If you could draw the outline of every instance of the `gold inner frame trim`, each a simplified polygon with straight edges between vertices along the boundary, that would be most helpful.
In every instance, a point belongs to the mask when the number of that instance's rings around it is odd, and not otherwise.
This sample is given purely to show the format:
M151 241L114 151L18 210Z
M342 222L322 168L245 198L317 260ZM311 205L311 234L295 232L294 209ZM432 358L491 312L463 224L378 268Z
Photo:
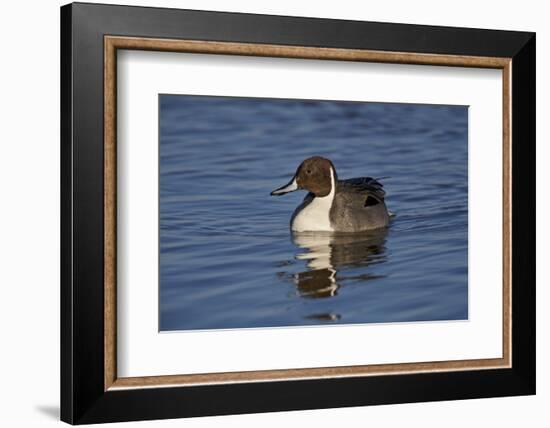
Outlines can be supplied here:
M357 377L361 376L503 368L511 367L511 271L511 187L512 183L511 152L511 58L430 54L297 46L146 38L111 36L104 36L104 386L104 390L151 387L188 386L210 384L293 380L319 378ZM117 49L271 57L428 65L502 69L503 87L503 291L502 358L408 363L251 371L119 378L117 374L116 267L117 244L116 191L117 187L116 152L116 125Z

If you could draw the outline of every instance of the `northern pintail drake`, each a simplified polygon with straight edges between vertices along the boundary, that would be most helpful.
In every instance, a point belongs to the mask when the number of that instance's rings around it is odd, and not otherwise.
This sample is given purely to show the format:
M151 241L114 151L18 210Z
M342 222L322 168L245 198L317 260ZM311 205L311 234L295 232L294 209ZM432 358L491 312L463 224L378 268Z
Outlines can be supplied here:
M385 193L380 182L370 177L363 177L344 180L339 180L333 163L328 159L317 156L304 160L297 169L295 174L288 184L273 191L270 195L280 195L301 189L309 191L303 201L296 209L292 215L290 225L292 230L296 232L322 231L327 232L357 232L382 228L388 225L390 217L384 201Z

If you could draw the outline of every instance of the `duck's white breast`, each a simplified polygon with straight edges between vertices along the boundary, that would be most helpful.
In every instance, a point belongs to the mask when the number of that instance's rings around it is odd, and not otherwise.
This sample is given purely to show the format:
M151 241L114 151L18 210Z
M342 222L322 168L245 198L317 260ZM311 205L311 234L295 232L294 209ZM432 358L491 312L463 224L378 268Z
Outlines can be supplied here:
M321 197L314 197L312 201L299 212L294 218L291 226L292 230L297 232L316 231L334 231L330 221L330 210L334 199L335 189L335 184L333 172L331 168L331 191L327 196Z

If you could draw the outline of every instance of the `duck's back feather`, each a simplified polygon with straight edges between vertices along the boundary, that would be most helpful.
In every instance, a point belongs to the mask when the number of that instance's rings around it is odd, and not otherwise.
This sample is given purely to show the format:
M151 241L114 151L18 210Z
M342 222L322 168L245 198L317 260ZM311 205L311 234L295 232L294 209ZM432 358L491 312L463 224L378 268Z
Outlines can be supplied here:
M376 198L381 203L384 199L385 195L385 191L383 190L383 186L378 180L371 177L358 177L345 180L339 180L337 184L338 188L337 192L344 192L361 193L367 196L371 196Z
M381 183L375 179L370 177L361 177L345 180L340 180L337 184L337 189L330 215L331 221L335 230L345 232L354 232L380 228L387 226L389 222L389 215L384 200L385 192Z

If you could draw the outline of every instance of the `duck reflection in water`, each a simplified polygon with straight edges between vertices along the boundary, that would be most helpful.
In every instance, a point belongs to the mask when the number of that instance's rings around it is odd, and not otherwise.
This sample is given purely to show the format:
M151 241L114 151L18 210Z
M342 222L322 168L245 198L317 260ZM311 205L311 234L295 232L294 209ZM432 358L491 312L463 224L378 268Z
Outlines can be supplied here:
M338 271L347 267L364 267L370 264L386 261L385 246L387 229L381 229L367 232L350 234L346 233L294 232L292 238L295 245L304 250L295 255L297 259L306 261L307 271L296 273L293 277L297 290L298 295L305 298L326 298L336 296L340 287L338 283ZM373 279L380 276L361 275L360 279L364 281Z

